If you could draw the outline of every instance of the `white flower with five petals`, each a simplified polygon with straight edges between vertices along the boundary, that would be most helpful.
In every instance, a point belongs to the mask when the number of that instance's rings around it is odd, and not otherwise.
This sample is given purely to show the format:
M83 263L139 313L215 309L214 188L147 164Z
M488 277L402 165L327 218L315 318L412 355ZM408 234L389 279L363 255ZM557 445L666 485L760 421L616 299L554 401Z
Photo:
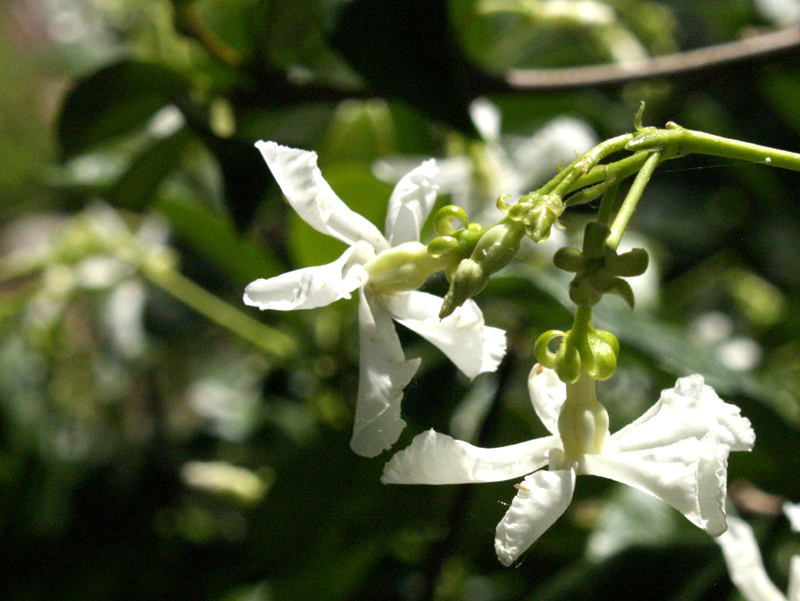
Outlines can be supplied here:
M441 269L419 241L420 230L435 202L437 187L433 181L437 173L436 161L427 161L403 177L396 186L389 200L385 236L367 219L348 208L324 179L317 165L317 153L282 146L272 142L258 142L258 147L291 206L312 227L349 245L339 259L327 265L299 269L270 279L259 279L248 285L244 294L244 303L264 309L284 310L309 309L327 305L360 289L359 315L360 371L352 449L360 455L372 457L391 447L406 425L399 413L403 391L419 367L420 359L406 359L392 321L397 321L436 345L470 378L496 369L505 352L505 332L485 325L480 308L471 300L445 320L438 319L442 299L416 290L429 274Z
M679 379L674 388L663 391L658 402L640 418L607 438L598 453L585 453L565 461L564 444L559 434L558 419L567 395L566 388L553 371L537 365L531 373L529 388L534 409L552 435L510 446L491 449L480 448L431 430L416 437L408 448L396 454L384 468L383 483L414 484L453 484L501 481L525 476L509 509L497 527L495 546L500 562L509 566L548 529L566 509L572 499L577 475L585 474L605 477L634 487L659 498L680 511L693 523L716 537L726 529L724 502L727 484L727 459L730 451L751 450L756 438L749 421L741 416L738 408L721 400L699 374Z

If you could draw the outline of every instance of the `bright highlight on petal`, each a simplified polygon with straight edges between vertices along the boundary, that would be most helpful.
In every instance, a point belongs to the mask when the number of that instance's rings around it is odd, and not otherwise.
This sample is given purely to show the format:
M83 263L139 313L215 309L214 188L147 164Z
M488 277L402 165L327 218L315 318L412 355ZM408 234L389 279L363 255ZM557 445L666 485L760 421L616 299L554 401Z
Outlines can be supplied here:
M563 514L570 503L574 492L576 475L575 470L559 470L557 471L538 471L526 477L518 487L518 491L508 511L498 525L496 530L495 549L500 562L509 567L526 550Z
M481 448L430 430L416 436L409 447L395 454L385 467L381 480L385 484L457 484L501 481L521 477L546 465L548 451L558 445L557 437L553 436L529 441L515 445L491 449Z
M437 196L438 186L432 182L438 173L438 168L434 160L428 160L402 177L396 186L389 201L387 213L385 230L387 239L392 247L408 242L419 242L421 228L429 215Z
M496 370L505 353L506 347L505 331L485 326L483 316L477 304L470 299L444 320L438 317L442 302L441 298L418 291L404 293L384 296L384 302L397 321L435 345L469 378L473 378L482 373Z
M361 240L368 242L378 251L388 248L389 244L375 225L365 218L347 207L326 182L317 165L317 153L286 147L271 141L260 141L256 143L288 202L307 223L319 231L351 245Z
M309 309L325 306L342 298L350 298L353 291L361 287L366 277L363 265L375 255L372 247L364 242L359 242L345 251L341 257L332 263L325 265L300 269L268 279L260 279L253 282L246 287L243 300L245 304L263 309L282 310Z

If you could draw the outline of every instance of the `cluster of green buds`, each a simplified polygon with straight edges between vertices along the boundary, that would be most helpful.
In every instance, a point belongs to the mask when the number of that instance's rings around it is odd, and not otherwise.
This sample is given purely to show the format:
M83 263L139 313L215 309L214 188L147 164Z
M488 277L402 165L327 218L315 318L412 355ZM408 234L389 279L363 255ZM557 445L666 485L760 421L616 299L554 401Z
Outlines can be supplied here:
M534 348L534 352L538 362L547 368L554 369L561 380L566 383L575 383L583 372L596 380L605 380L612 376L616 369L619 352L619 342L612 333L594 328L591 323L591 308L579 307L573 328L567 332L552 330L545 332L538 338ZM559 348L555 352L550 349L550 342L560 338Z
M434 218L434 227L439 236L429 243L427 252L436 257L446 255L459 258L457 263L453 262L445 272L451 285L443 301L440 318L446 317L467 300L481 292L491 276L509 264L518 254L522 238L526 235L536 242L544 241L549 237L551 229L565 208L561 200L557 195L530 194L521 198L519 202L513 205L506 204L507 194L497 199L497 207L507 215L497 223L485 230L477 224L469 223L464 210L453 206L443 207ZM454 223L456 218L465 225L457 230Z
M558 268L576 274L570 285L569 294L572 301L580 307L591 307L597 304L605 292L619 295L632 309L634 305L634 295L630 285L621 278L641 275L646 271L649 261L647 251L641 248L635 248L619 255L606 241L610 232L609 227L603 223L592 221L585 228L582 251L569 247L561 248L554 256L554 265Z

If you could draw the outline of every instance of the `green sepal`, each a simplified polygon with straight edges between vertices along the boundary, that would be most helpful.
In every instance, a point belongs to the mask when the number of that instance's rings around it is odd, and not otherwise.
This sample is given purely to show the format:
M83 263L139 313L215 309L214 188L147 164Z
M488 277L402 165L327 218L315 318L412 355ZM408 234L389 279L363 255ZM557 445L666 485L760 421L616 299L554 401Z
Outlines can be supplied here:
M605 242L610 232L608 225L595 221L587 223L584 233L583 252L586 257L592 259L603 257L606 253L606 246Z
M633 291L630 285L627 281L618 278L614 278L613 284L607 291L620 297L628 304L631 309L633 309L635 304L635 300Z
M642 248L635 248L620 255L612 255L607 257L605 261L606 268L615 276L630 277L642 275L646 271L649 264L649 256L646 250Z
M569 247L562 247L554 254L553 261L554 266L565 271L576 273L584 271L586 266L586 262L581 251L575 248Z

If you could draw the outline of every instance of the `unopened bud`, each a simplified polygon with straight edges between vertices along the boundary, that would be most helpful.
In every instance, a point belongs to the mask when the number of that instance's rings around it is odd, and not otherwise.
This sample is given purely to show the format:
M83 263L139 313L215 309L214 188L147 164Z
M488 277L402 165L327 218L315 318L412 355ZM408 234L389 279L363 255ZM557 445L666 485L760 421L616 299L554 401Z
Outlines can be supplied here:
M453 276L450 287L443 300L443 303L438 318L443 319L451 314L468 299L477 294L484 288L488 280L488 276L484 271L481 266L470 258L461 261Z
M563 212L564 208L562 200L558 196L552 195L546 195L540 197L532 198L533 206L526 211L523 217L523 222L525 225L525 233L535 242L542 242L549 238L552 227Z

